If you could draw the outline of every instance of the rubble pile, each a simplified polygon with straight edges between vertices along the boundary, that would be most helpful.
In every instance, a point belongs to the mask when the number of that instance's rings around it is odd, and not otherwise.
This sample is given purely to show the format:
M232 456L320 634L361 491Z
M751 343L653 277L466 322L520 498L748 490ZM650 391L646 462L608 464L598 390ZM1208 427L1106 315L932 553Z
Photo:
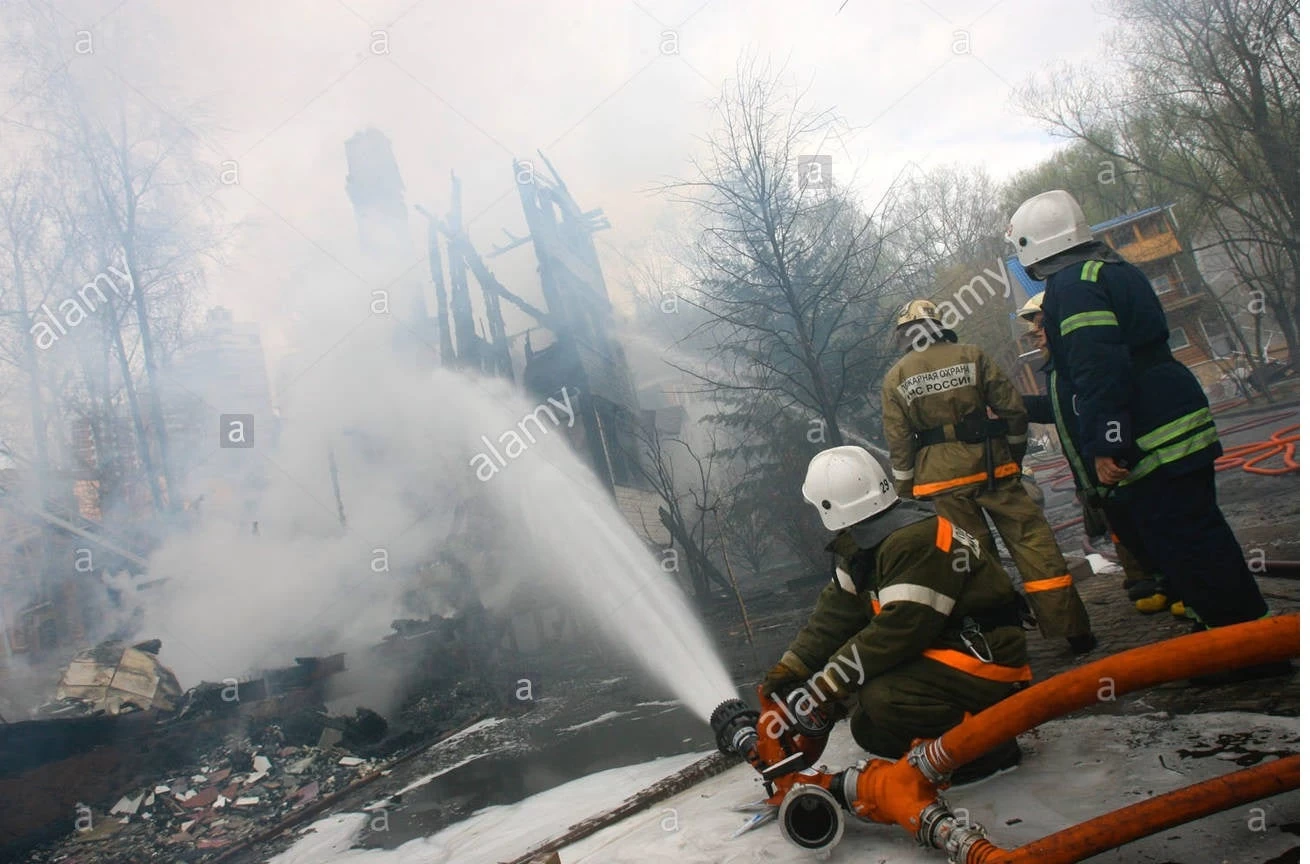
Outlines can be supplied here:
M122 862L168 861L203 862L274 827L305 808L382 769L382 761L358 756L343 747L288 744L275 724L260 731L258 739L233 738L201 756L195 764L142 785L123 796L106 811L79 806L75 831L56 847L32 854L32 864L118 864Z

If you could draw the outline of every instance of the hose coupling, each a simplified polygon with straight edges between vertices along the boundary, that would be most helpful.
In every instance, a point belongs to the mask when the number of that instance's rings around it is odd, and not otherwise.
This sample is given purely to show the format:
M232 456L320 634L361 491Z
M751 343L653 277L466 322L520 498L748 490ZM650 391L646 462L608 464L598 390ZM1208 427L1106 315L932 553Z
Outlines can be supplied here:
M834 775L828 788L831 795L845 812L858 816L861 815L853 809L853 803L857 800L858 792L857 786L862 769L858 767L843 770Z
M919 816L919 828L916 837L920 844L945 851L951 864L964 864L972 847L985 839L985 833L979 825L957 817L946 802L940 799L924 809Z
M822 738L829 734L834 725L834 721L818 709L817 703L805 688L798 688L786 696L785 705L789 716L791 728L800 734L812 738Z
M950 778L950 772L944 773L938 770L928 756L928 747L935 745L939 747L938 740L927 742L920 742L911 749L907 757L907 761L916 768L936 787L940 787L946 784ZM946 761L943 753L942 761Z
M823 855L838 844L844 834L844 819L841 805L829 791L816 785L802 783L791 787L780 804L778 818L782 833L796 847Z

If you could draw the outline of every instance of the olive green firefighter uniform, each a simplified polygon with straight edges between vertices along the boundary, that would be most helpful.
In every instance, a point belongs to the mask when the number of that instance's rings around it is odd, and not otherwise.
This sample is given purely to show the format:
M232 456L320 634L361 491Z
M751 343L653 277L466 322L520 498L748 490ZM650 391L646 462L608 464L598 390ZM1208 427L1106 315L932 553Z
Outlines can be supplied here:
M938 513L980 539L989 550L995 548L984 514L990 517L1017 566L1030 605L1044 636L1087 641L1091 630L1086 611L1054 535L1040 508L1023 489L1019 470L1027 439L1027 418L1021 397L1008 379L977 346L955 343L952 331L943 330L947 337L908 351L889 371L882 385L883 422L898 493L934 501ZM989 407L997 418L988 418Z
M838 693L857 698L851 714L851 731L858 745L879 756L898 759L915 739L940 735L963 720L965 713L977 713L1005 697L1033 678L1027 663L1026 635L1018 623L1013 587L1000 564L969 534L938 515L925 503L903 500L878 516L842 530L828 547L834 558L834 582L823 590L808 621L791 644L782 661L797 681L820 675L836 680Z

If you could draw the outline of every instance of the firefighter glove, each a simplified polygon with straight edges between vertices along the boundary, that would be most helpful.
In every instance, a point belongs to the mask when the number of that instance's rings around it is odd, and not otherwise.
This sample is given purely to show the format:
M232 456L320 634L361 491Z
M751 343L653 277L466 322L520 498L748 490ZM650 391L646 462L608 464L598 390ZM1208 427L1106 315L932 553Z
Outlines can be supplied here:
M811 685L818 712L834 722L843 718L848 713L846 703L848 698L847 683L837 672L837 667L830 663L823 673L814 678Z
M784 696L798 685L804 682L809 676L808 668L798 655L788 649L784 654L780 661L767 673L761 686L760 693L761 697L766 699L775 693Z

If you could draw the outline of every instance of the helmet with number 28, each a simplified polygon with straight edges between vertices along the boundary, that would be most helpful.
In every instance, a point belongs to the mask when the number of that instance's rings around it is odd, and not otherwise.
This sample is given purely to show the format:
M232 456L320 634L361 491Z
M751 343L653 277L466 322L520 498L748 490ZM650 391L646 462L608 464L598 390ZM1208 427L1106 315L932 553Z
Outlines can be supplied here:
M867 450L857 446L841 446L821 451L810 462L802 490L805 500L817 508L826 529L837 531L878 514L894 505L899 499L883 468Z

